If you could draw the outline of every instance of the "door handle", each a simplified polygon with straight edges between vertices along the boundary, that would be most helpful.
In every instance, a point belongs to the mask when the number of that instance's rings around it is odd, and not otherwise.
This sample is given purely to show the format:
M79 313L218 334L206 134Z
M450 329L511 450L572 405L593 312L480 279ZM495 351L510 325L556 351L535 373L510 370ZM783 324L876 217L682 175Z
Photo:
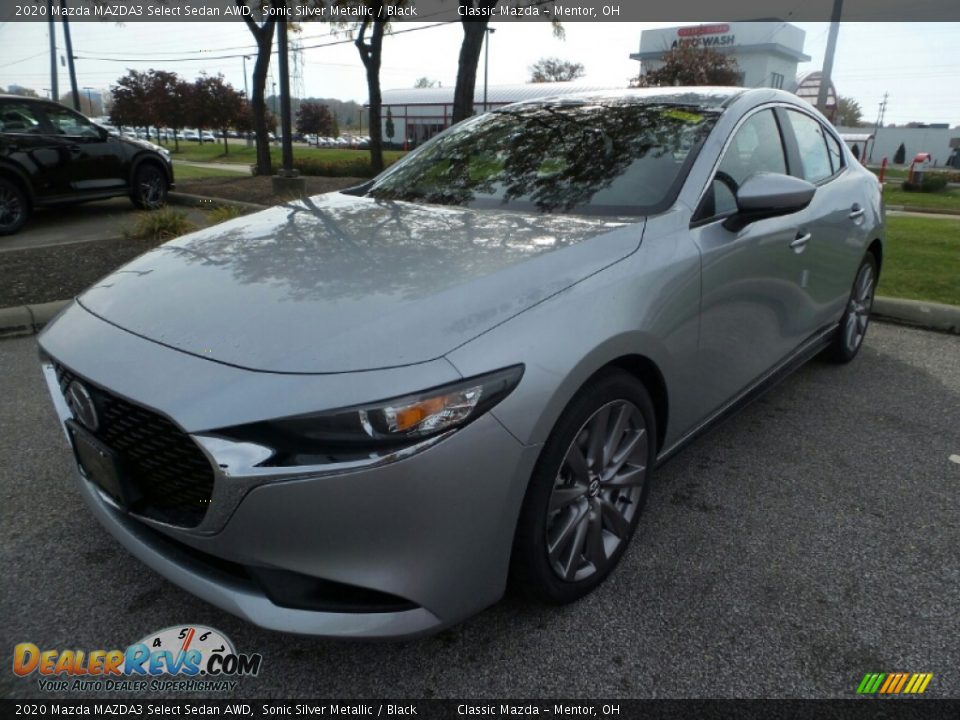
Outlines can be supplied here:
M798 233L795 239L790 243L790 247L797 253L802 252L805 247L812 237L812 233L808 232L804 233Z
M859 204L855 203L852 207L849 214L849 218L855 220L859 219L865 215L865 211Z

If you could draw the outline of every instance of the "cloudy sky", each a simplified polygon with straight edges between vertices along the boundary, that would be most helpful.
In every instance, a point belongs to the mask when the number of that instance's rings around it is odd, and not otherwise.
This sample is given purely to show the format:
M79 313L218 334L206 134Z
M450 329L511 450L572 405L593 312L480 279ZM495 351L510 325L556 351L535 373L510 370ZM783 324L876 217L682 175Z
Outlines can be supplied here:
M884 93L890 93L886 121L899 123L913 121L960 123L960 94L956 80L960 75L960 23L842 23L833 78L840 94L852 96L862 105L865 120L873 122ZM78 22L71 25L80 87L105 89L128 68L145 69L152 67L174 70L190 80L201 72L223 73L238 89L244 86L242 57L220 58L253 51L252 38L243 23L127 23ZM543 56L554 56L583 63L587 71L585 81L606 86L621 86L638 71L629 54L637 50L642 29L675 23L565 22L566 39L555 39L548 24L499 22L490 43L490 85L526 82L529 66ZM395 30L419 29L386 38L384 45L383 89L411 87L416 79L425 75L449 87L455 83L457 57L462 31L457 23L427 28L423 24L397 23ZM331 36L327 25L307 25L302 32L303 45L327 45L304 50L300 92L307 96L366 100L364 73L355 48L341 36ZM0 87L15 83L35 88L42 94L49 85L46 23L0 23ZM813 60L800 66L799 71L820 69L827 36L828 23L795 23L806 31L805 51ZM59 80L61 94L70 86L65 67ZM58 46L64 42L58 28Z

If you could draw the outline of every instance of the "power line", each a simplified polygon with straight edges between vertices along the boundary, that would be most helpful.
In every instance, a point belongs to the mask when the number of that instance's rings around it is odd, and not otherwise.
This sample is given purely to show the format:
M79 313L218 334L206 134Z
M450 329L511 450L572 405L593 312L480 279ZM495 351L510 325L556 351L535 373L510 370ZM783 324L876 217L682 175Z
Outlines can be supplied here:
M81 55L77 55L76 59L115 62L134 62L138 63L149 62L163 63L174 62L192 62L241 58L250 53L240 53L215 56L184 58L115 58ZM397 30L390 33L391 36L435 28L459 22L455 20L439 22L424 26L402 30ZM303 45L302 50L314 49L355 43L351 37L346 39L311 45Z

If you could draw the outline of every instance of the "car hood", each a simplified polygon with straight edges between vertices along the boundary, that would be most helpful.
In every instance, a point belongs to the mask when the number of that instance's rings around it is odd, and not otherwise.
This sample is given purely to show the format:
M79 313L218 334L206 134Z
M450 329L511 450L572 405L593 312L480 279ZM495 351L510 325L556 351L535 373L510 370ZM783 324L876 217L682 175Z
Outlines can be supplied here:
M262 211L177 239L146 253L87 290L78 300L88 311L132 333L197 356L253 370L299 373L348 372L406 365L436 359L496 325L635 251L644 227L635 220L530 214L380 201L338 193L332 193Z

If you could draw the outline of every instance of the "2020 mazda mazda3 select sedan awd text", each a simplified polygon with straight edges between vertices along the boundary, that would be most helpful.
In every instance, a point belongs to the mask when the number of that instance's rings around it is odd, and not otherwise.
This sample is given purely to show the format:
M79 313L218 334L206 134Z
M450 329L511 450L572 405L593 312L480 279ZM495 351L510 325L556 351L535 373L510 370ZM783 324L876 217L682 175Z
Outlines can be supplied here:
M777 90L671 88L564 97L517 104L463 122L432 139L366 185L279 206L174 240L138 258L83 293L41 336L43 369L79 469L79 490L94 515L130 552L179 586L262 627L339 637L401 637L427 633L461 620L500 599L510 578L541 601L568 603L591 591L616 567L638 524L656 465L717 418L817 352L849 362L863 342L882 258L883 212L879 183L853 157L824 118L800 99Z

